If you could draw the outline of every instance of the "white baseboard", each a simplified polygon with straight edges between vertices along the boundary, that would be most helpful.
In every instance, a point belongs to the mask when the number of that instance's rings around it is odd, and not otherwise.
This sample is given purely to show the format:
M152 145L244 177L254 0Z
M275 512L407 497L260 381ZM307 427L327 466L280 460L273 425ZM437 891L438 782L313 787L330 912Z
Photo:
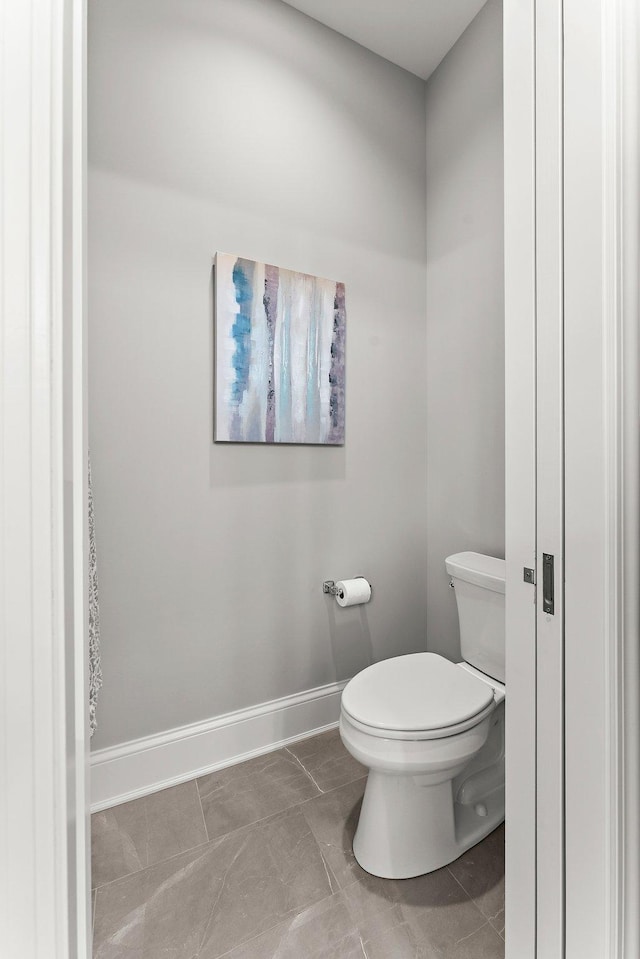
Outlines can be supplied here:
M95 812L142 796L267 752L336 726L339 718L341 693L345 682L328 685L155 735L131 741L118 746L95 751L91 755L91 811Z

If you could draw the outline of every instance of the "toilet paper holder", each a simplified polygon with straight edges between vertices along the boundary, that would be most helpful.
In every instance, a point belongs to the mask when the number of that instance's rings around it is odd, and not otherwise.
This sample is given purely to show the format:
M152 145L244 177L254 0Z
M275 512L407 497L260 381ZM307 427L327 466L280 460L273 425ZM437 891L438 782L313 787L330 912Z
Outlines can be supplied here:
M334 580L327 580L323 582L323 593L333 595L331 596L336 596L340 595L342 597L343 593L341 589L336 585ZM365 578L361 575L354 577L354 579Z
M323 582L323 593L328 594L335 596L341 593L341 590L336 585L334 580L327 580Z

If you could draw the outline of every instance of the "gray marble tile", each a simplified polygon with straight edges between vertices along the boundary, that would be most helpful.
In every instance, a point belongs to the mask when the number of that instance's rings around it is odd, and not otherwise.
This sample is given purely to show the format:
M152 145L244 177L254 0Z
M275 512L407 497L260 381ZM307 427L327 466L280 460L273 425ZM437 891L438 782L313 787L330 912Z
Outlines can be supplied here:
M216 838L246 825L257 822L319 794L319 790L292 756L286 750L282 749L197 779L209 839Z
M497 933L491 923L487 923L475 934L457 944L457 951L453 953L452 959L504 959L505 953L505 939Z
M321 790L325 792L364 777L368 772L367 768L354 759L343 745L338 728L288 746L287 748L302 764Z
M383 930L374 938L370 939L364 943L364 947L366 959L423 959L424 954L421 948L421 943L417 941L414 934L407 924L403 922L400 915L396 924Z
M230 949L330 895L332 891L328 873L317 844L301 812L294 808L250 829L243 830L241 835L247 837L240 854L234 855L233 866L225 876L224 885L215 904L199 956L203 959L216 959ZM227 837L232 846L235 833Z
M242 829L126 878L101 887L97 890L94 942L94 959L193 959L215 959L329 896L331 891L327 872L316 843L300 810L290 810L267 821Z
M207 836L200 802L195 782L190 781L92 815L92 886L97 887L169 858L207 841Z
M492 925L504 940L505 936L505 919L504 896L504 880L502 880L502 905L498 907L498 909L494 911L490 910L491 914L487 917Z
M363 872L362 878L345 887L343 892L352 918L364 938L371 939L387 929L405 921L401 911L400 892L398 881L382 879Z
M365 959L361 941L342 896L338 893L309 908L290 920L228 953L225 959L303 959Z
M383 933L374 940L366 941L364 945L366 959L504 959L504 942L488 922L470 935L454 941L442 947L428 940L418 938L408 924L399 924Z
M466 956L463 945L464 941L472 939L484 926L488 926L487 920L445 868L427 875L408 880L382 880L369 875L346 887L343 892L353 919L361 934L368 959L402 959L406 956L412 959L451 959ZM490 933L483 933L478 941L482 942L482 938L500 938L491 927ZM474 959L484 959L485 953L479 953Z
M304 804L301 808L337 883L338 888L342 888L366 874L357 863L353 854L352 844L366 782L366 777L322 795Z
M504 914L504 893L505 831L503 823L480 843L470 849L457 860L449 865L449 870L500 934L504 932L505 919Z
M219 871L211 845L207 844L159 865L151 866L128 877L97 888L93 949L93 959L156 959L159 955L165 959L191 959L196 953L204 934L215 896L221 884Z

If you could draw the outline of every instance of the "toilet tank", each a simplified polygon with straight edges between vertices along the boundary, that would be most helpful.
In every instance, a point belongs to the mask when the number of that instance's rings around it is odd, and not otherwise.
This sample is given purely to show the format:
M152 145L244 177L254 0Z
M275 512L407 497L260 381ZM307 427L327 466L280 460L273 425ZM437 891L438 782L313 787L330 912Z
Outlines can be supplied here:
M461 552L445 558L445 566L454 586L459 619L461 652L463 660L501 683L505 683L505 560L473 552Z

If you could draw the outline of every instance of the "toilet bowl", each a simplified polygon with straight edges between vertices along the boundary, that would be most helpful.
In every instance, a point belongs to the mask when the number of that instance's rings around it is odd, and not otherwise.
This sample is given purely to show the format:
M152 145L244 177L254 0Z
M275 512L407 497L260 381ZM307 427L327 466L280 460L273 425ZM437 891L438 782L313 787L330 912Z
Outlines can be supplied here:
M395 657L374 664L355 676L343 690L339 733L349 753L370 769L353 846L356 861L368 872L384 878L408 878L432 871L456 859L504 820L504 684L467 661L455 664L437 654L424 652ZM476 661L491 664L494 672L503 674L504 644L504 561L469 552L447 558L447 567L457 591L463 656L470 648ZM473 634L462 639L463 623ZM497 593L501 599L483 596L482 592ZM459 608L473 604L475 610Z

